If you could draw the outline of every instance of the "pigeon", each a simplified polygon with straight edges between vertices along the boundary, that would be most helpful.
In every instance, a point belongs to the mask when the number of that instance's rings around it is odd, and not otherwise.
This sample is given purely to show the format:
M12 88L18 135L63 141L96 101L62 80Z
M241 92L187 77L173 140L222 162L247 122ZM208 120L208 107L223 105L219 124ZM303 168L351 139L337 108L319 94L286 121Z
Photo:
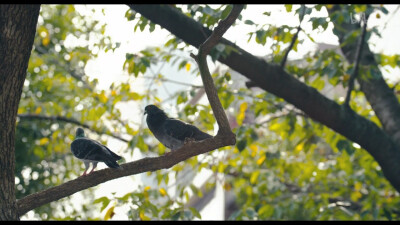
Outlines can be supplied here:
M148 127L155 137L165 146L173 151L178 149L182 147L186 142L191 141L198 141L214 137L204 132L203 132L193 125L189 124L177 119L169 118L166 113L155 105L146 105L144 114L147 115L146 120Z
M96 167L98 162L104 162L108 167L113 168L120 168L119 164L115 161L122 159L122 157L118 155L113 152L108 148L100 143L94 140L84 137L84 130L81 128L77 128L76 132L76 136L75 140L71 144L71 150L74 156L84 162L85 167L85 171L81 176L85 176L93 172ZM90 165L91 162L94 168L88 173L86 173Z

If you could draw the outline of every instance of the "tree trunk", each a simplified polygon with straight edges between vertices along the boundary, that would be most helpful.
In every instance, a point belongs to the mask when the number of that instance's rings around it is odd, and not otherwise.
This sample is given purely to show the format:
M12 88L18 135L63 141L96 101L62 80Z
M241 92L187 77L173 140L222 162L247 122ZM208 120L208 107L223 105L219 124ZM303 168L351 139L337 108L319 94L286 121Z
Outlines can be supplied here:
M26 74L29 59L33 44L40 7L40 5L5 5L1 4L0 7L0 129L0 220L19 220L15 194L15 179L14 175L15 163L15 126L18 107Z

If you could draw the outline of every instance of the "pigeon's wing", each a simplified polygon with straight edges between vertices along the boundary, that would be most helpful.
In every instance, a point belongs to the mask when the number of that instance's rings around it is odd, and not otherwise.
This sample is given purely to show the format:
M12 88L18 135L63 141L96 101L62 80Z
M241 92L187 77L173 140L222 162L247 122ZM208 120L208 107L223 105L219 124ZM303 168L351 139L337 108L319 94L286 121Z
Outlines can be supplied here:
M115 161L122 159L122 157L118 155L113 152L106 146L95 140L91 140L95 142L96 142L96 143L104 148L105 148L105 150L109 152L112 156Z
M172 137L181 141L184 141L188 136L188 138L193 137L193 136L196 132L197 134L198 128L192 125L186 123L182 121L175 119L167 119L163 124L163 129L164 133L171 137Z
M97 142L93 140L86 138L78 138L71 143L71 150L74 155L78 158L82 160L90 160L102 162L109 161L115 161L115 160L110 152L100 144Z
M118 155L113 152L106 146L102 145L107 151L111 154L115 161L122 159L122 157Z

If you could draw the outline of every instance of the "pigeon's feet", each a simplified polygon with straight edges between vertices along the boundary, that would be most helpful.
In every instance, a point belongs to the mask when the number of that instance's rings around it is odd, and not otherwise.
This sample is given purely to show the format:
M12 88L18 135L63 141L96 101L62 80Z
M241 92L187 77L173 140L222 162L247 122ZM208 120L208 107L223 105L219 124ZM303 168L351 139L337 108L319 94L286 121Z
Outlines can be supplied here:
M87 176L93 172L93 170L91 170L91 171L87 173L87 171L86 171L80 176L82 177Z
M164 153L164 156L170 155L169 154L173 151L168 152Z
M184 144L190 143L195 141L195 139L191 137L186 137L184 140Z
M93 167L92 169L87 175L92 173L96 167Z

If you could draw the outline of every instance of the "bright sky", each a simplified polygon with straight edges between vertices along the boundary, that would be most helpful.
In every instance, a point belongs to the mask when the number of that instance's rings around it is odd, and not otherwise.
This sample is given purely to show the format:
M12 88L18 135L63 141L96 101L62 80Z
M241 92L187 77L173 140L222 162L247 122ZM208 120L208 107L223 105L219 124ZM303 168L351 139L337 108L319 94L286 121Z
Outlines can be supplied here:
M88 5L89 10L93 8L97 10L96 19L107 24L106 34L111 36L112 41L121 43L120 47L113 52L101 53L98 58L88 63L85 72L92 79L98 78L98 89L109 90L110 85L114 82L125 82L129 80L135 91L143 92L147 86L144 79L134 79L130 77L122 69L126 53L135 53L150 46L162 46L168 37L168 31L162 30L157 25L155 31L151 33L146 28L144 32L134 32L134 25L132 21L128 22L124 16L129 7L125 5ZM380 19L375 18L375 14L370 17L368 28L378 25L382 34L382 39L373 36L370 40L370 47L375 52L383 52L388 55L395 54L400 54L400 44L399 40L400 34L400 12L393 16L381 15ZM249 19L257 23L268 23L278 25L286 24L292 26L297 26L299 22L297 15L287 14L284 5L248 5L246 10L242 11L243 21ZM223 36L254 55L264 56L272 52L267 46L262 46L254 42L248 43L248 33L255 28L247 25L239 25L231 28ZM107 182L97 186L96 197L106 196L111 197L111 192L117 192L119 196L135 190L138 184L147 175L136 175ZM132 120L138 123L144 123L143 110L144 106L131 102L119 105L123 120ZM183 71L176 72L176 68L166 67L161 71L167 78L183 82L199 84L200 78ZM330 23L326 32L313 32L312 36L315 41L321 43L338 44L338 40L332 32L333 25ZM300 58L306 53L315 48L315 44L301 34L299 38L305 40L303 45L299 46L298 52L291 51L289 58ZM218 204L208 205L202 215L203 219L223 219L223 215L218 215L221 209ZM118 153L125 149L124 144L117 140L110 138L108 142L108 146L113 146L113 150ZM114 218L121 220L128 219L126 215L126 209L118 209ZM310 17L306 16L302 23L302 28L311 34L311 23L306 23ZM179 88L184 89L188 87L173 84L167 84L164 88L175 91ZM143 156L136 151L132 159L129 154L123 156L129 161L136 160ZM388 69L387 76L400 77L399 70ZM323 9L319 12L315 12L310 16L326 16L327 12ZM86 9L84 5L77 5L76 9L84 13ZM396 9L397 5L390 5L386 8L391 12ZM82 197L76 194L72 196L79 204ZM166 111L173 116L174 110L166 106ZM161 99L167 90L160 89ZM262 15L267 11L271 12L271 16ZM99 164L98 169L106 168L103 164ZM105 8L105 15L102 14L100 8ZM386 29L381 29L386 22ZM211 72L215 65L210 65ZM25 218L32 218L32 213ZM192 67L197 65L192 61ZM72 44L67 40L65 44ZM189 58L190 51L186 54ZM197 181L199 186L202 181ZM293 6L293 10L298 8ZM104 216L105 211L101 214Z
M161 46L165 41L169 34L166 30L160 29L158 25L152 34L146 28L144 32L138 32L134 33L134 24L132 21L128 22L124 16L128 6L124 5L90 5L89 8L105 7L105 17L99 11L97 19L108 24L106 34L110 35L113 41L121 43L121 47L114 52L110 52L103 54L96 60L88 64L85 72L92 78L99 78L99 84L98 88L107 90L112 82L119 81L125 82L127 78L122 70L122 65L125 58L125 53L133 53L144 49L149 46ZM389 22L384 30L381 29L383 39L379 39L374 35L370 40L370 46L376 52L384 52L389 55L400 53L400 43L397 41L400 34L400 12L393 17L380 14L381 18L377 19L374 14L370 17L368 27L370 28L377 25L384 24L389 20ZM299 22L297 17L287 13L283 5L248 5L246 10L242 11L243 20L248 19L252 20L256 23L269 23L277 25L286 24L292 26L297 26ZM262 46L252 41L248 43L248 32L253 31L253 27L246 25L241 25L229 28L224 37L235 43L250 53L261 56L271 53L271 50L266 46ZM338 44L337 38L332 32L333 25L331 23L325 32L313 32L312 37L318 43ZM299 39L305 39L304 43L300 46L298 52L291 51L289 57L294 58L300 58L316 46L301 32ZM302 23L302 28L308 32L311 32L311 23L307 23L309 16L306 16ZM311 16L326 16L327 12L324 9L319 12L314 12ZM398 5L388 5L387 7L390 12L394 11ZM267 11L272 12L270 17L262 14L262 13ZM138 89L144 86L136 81ZM84 5L76 8L83 9Z

